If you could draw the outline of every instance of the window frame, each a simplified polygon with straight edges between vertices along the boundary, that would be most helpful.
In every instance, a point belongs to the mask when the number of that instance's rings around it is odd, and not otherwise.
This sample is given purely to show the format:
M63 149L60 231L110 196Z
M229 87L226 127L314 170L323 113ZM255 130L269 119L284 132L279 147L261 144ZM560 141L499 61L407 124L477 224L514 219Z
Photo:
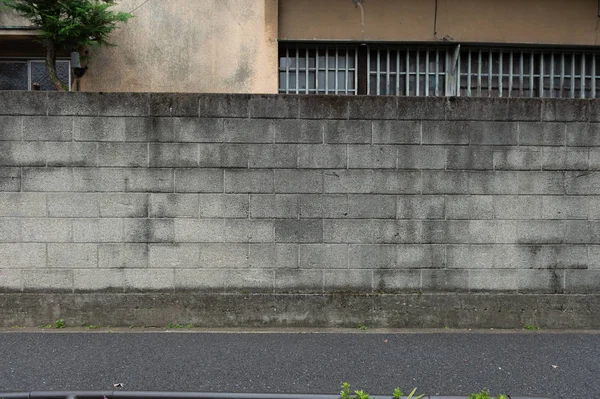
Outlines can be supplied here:
M37 57L0 57L0 63L27 63L27 91L33 91L32 84L32 63L45 63L45 59ZM73 75L72 73L71 62L69 58L62 57L58 57L56 62L66 62L68 65L69 75L68 86L68 90L72 92ZM6 91L13 91L7 89Z

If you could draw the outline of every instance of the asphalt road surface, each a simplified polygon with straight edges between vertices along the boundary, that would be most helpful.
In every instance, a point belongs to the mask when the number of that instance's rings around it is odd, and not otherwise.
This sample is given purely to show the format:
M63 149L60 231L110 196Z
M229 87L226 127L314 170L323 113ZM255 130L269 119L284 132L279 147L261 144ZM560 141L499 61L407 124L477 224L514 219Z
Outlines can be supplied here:
M234 392L337 393L341 382L348 381L354 389L363 389L372 394L390 394L396 385L407 391L416 386L423 393L460 395L487 388L494 393L503 392L515 395L539 395L552 398L600 398L600 333L498 332L397 333L368 331L357 333L208 333L204 332L134 333L38 333L0 333L0 391L65 390L113 390L112 383L124 383L124 390L156 390Z

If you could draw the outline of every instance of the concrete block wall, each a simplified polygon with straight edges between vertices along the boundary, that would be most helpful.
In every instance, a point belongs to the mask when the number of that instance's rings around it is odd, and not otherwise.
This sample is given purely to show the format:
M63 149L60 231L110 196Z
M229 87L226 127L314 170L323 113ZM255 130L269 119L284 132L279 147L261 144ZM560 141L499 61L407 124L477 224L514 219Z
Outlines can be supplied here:
M445 293L598 294L600 289L600 101L588 100L344 97L0 92L0 291L12 293L42 292L303 293Z

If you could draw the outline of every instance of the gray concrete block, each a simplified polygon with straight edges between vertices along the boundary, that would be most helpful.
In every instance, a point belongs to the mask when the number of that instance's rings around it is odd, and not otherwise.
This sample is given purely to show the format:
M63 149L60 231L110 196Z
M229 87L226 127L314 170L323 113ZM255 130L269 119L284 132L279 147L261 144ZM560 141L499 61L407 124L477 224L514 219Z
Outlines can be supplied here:
M569 270L565 272L565 293L588 294L597 294L600 290L600 270Z
M259 293L264 292L273 292L274 288L274 281L275 271L270 269L250 269L246 270L231 270L227 272L227 278L225 281L225 292L255 292Z
M375 228L370 220L351 220L327 219L323 221L323 243L340 243L344 244L348 243L365 244L370 244L374 243L374 232Z
M98 166L115 167L148 167L148 145L144 143L98 143Z
M113 168L73 168L72 173L72 188L67 191L86 192L121 192L126 190L129 182L126 180L129 172L125 169ZM60 192L65 190L56 190Z
M148 244L132 244L110 243L98 244L98 267L101 269L108 269L113 268L117 269L130 268L148 268L149 254Z
M97 143L57 142L48 142L46 145L46 160L48 166L97 166L97 159L98 147Z
M445 201L443 196L398 196L397 201L397 219L443 219L445 214Z
M583 122L588 120L589 111L588 102L577 99L544 99L542 102L542 121L548 121Z
M588 202L589 204L589 217L592 219L596 219L600 218L600 202L593 197L557 196L544 196L542 199L542 218L547 219L588 219Z
M82 218L73 220L73 242L92 243L119 243L123 242L123 219L92 219Z
M410 292L420 291L421 287L421 271L417 270L375 270L373 273L373 281L374 291L381 293Z
M0 244L0 270L5 269L31 269L44 268L47 266L46 259L46 244L42 244L34 243L30 244L18 243L10 243L8 244ZM1 279L0 286L5 286L5 282Z
M225 193L272 193L274 190L274 183L273 170L265 169L259 170L225 170ZM278 171L276 172L286 172L288 171Z
M178 143L164 143L160 144L150 144L148 149L149 153L149 167L198 167L199 151L198 145L189 143L184 144Z
M23 288L26 291L39 291L43 290L44 292L61 291L73 291L73 270L38 270L22 270L21 272Z
M318 293L323 292L323 271L319 270L275 270L275 293Z
M265 194L263 195L251 195L250 200L250 209L249 214L251 218L257 219L290 218L294 219L298 217L300 209L299 208L299 196L292 194Z
M421 122L417 121L383 121L377 120L372 122L373 137L372 142L375 144L421 144Z
M600 170L600 149L592 148L588 149L585 149L585 153L589 151L589 169L592 170Z
M444 150L446 150L445 154L446 168L452 170L492 170L494 167L494 153L492 147L449 146ZM435 169L444 169L439 167Z
M174 133L174 118L156 117L147 117L143 118L133 117L131 118L126 118L125 122L123 140L129 142L171 142L175 140Z
M4 167L0 167L0 192L20 191L21 187L21 168Z
M273 125L275 130L275 143L324 143L324 122L320 120L299 120L282 120Z
M396 267L409 269L416 268L437 269L446 267L446 250L444 245L403 244L405 245L396 245L397 251Z
M149 96L145 93L128 93L122 92L120 93L100 93L94 97L94 101L97 103L99 116L125 116L129 117L140 116L149 116ZM52 115L51 111L49 108L49 114ZM52 105L50 101L48 105Z
M497 225L495 221L489 220L455 220L451 221L422 221L422 243L438 244L455 243L459 244L464 243L483 244L496 242L497 238Z
M112 269L89 269L87 270L75 270L74 281L75 291L172 291L174 284L174 271L167 269L124 269L120 270Z
M174 221L170 219L123 219L123 238L124 242L142 242L155 243L172 242L175 240L174 225Z
M126 118L85 117L74 118L73 137L75 141L89 141L112 142L120 142L125 141L126 135Z
M443 144L468 145L470 141L470 134L472 130L476 129L477 125L475 122L457 121L434 121L436 122L422 121L422 144Z
M4 292L7 291L11 292L12 291L21 291L22 289L21 270L12 270L0 269L0 290Z
M30 117L26 118L14 116L0 116L0 141L19 141L23 139L23 127L24 119L33 119L37 117ZM43 135L37 133L33 138L37 140L44 140Z
M396 146L351 145L348 145L348 168L369 169L396 169L397 154L397 150Z
M71 242L73 237L72 228L72 221L68 219L52 219L30 218L25 218L21 220L21 238L22 242Z
M249 196L246 194L201 194L199 197L199 216L202 218L247 218L249 215Z
M77 269L98 268L98 251L97 244L78 244L71 243L67 244L48 244L48 268L73 269Z
M269 243L275 241L274 222L270 220L225 219L224 236L225 234L224 241L227 242L252 243Z
M545 147L543 150L542 169L547 170L588 170L590 162L589 157L590 153L588 149L576 148L559 148Z
M100 217L104 218L109 217L129 218L130 217L148 217L148 194L142 193L104 193L102 194L98 194L98 202Z
M293 269L298 268L299 249L299 245L295 244L278 244L269 243L265 244L250 244L248 248L249 267L266 269L268 268L285 269Z
M335 270L329 269L324 271L324 292L373 292L373 270Z
M218 117L241 118L247 118L249 115L249 101L252 96L241 94L201 94L199 100L198 116L203 117Z
M385 244L383 245L350 245L348 255L350 269L386 269L395 268L397 265L397 256L396 245Z
M297 170L290 169L286 170L274 170L275 190L276 193L322 193L324 182L323 171L319 170Z
M538 194L557 195L565 193L565 174L562 172L518 172L518 194Z
M313 168L322 168L326 169L335 168L346 168L348 161L348 145L315 145L307 144L298 146L298 167L310 169Z
M224 124L223 119L213 118L185 118L174 118L174 140L180 142L216 143L220 143L224 141Z
M211 242L223 242L225 237L224 231L225 229L225 222L223 219L219 220L201 220L175 219L174 223L175 233L175 242L181 243L192 242L190 243Z
M589 106L588 110L589 116L588 114L589 119L591 122L595 122L600 121L599 113L600 109L598 102L593 99L589 101L588 108Z
M94 193L52 193L47 195L48 211L48 217L100 217L98 199L98 195ZM45 195L38 199L38 201L45 201ZM37 216L46 216L45 214ZM44 204L42 208L46 208Z
M172 169L157 169L159 168L147 169L124 169L125 191L130 192L174 192L174 174ZM201 171L207 173L211 172Z
M494 259L496 254L493 245L447 245L447 267L453 269L489 269L494 268Z
M475 196L466 196L458 195L456 196L447 196L445 204L445 214L447 219L494 219L494 209L493 196L485 196L481 195Z
M431 292L435 293L442 292L464 292L468 291L468 270L445 270L441 269L437 270L422 269L421 272L421 290L425 292Z
M402 220L398 221L374 220L370 222L373 232L373 242L382 244L395 243L420 243L422 231L420 222L414 221L406 221Z
M249 160L249 168L296 168L298 165L298 150L295 145L287 144L257 144L248 146Z
M147 259L149 268L166 269L191 269L200 267L200 250L198 244L150 244L148 250L148 257Z
M542 220L538 221L519 221L515 222L517 232L516 243L523 244L540 244L563 243L565 240L565 224L563 221L551 220Z
M0 225L0 242L6 242L15 243L22 242L22 236L21 231L22 229L23 219L19 218L5 218Z
M566 142L566 128L567 124L563 123L547 122L519 122L519 145L546 146L564 146Z
M299 118L304 119L348 119L349 115L349 98L344 96L303 96L298 98L299 112Z
M175 269L175 288L176 292L186 290L201 290L204 292L223 292L224 290L225 281L228 277L228 272L223 270L208 270L186 269Z
M511 292L518 291L519 287L519 277L518 270L510 269L488 269L486 270L469 270L468 275L469 289L473 292Z
M471 125L470 136L470 141L471 145L518 145L518 124L509 122L475 122Z
M398 98L389 96L378 97L355 96L350 98L349 99L349 119L355 119L396 120L398 116Z
M372 179L373 183L371 191L356 191L357 193L370 192L376 192L382 194L421 194L422 190L422 183L421 172L417 171L396 171L374 170Z
M488 171L486 172L471 172L469 176L470 180L469 185L471 194L518 194L518 179L517 172L496 172Z
M275 242L292 243L318 243L323 242L323 222L320 220L293 220L286 219L282 220L274 220L274 226Z
M40 193L0 193L0 217L43 217L47 216L46 203L46 194Z
M596 244L600 243L600 222L596 221L564 221L565 227L564 242L568 244Z
M542 164L546 162L545 154L543 155L540 147L522 147L520 148L508 148L494 151L493 155L494 163L494 168L497 170L541 170Z
M248 146L239 144L200 144L199 149L199 167L223 167L236 168L234 167L247 168L249 165L249 150Z
M226 119L224 122L224 141L234 143L273 143L275 138L276 122L271 120L263 119Z
M542 218L543 209L542 198L541 196L494 196L494 219L538 219Z
M349 206L348 217L360 219L362 218L379 219L396 219L396 197L392 195L350 195L348 200Z
M596 146L600 146L600 123L566 123L566 140L567 146L577 147Z
M588 247L587 245L588 251L588 260L587 265L589 269L600 269L600 246L596 245L589 245Z
M74 121L72 117L49 116L30 116L22 119L22 127L23 140L42 141L71 141L73 137L73 129ZM16 128L14 123L22 118L13 117L12 119L4 118L0 119L3 122L9 124L0 129L0 136L4 137L4 133L10 129L13 133L10 137L15 137ZM20 140L20 138L12 138L12 140Z
M151 194L149 200L149 218L197 218L199 214L199 200L197 194Z
M293 96L287 96L264 94L252 95L249 101L249 118L264 118L268 119L279 118L287 118L294 119L298 117L299 110L298 107L298 98Z
M445 98L441 97L414 97L398 97L398 119L403 120L445 120Z
M0 142L0 166L46 166L46 142L15 142L7 141L5 142Z
M225 244L221 243L206 243L204 244L199 244L199 266L202 268L218 268L237 269L249 267L249 244L235 244L229 243Z
M190 93L151 93L148 95L149 109L150 115L156 115L172 117L175 116L185 116L198 117L198 94Z
M459 171L423 171L423 194L468 194L470 189L470 176L469 172Z
M324 133L325 143L337 143L342 144L361 143L365 143L369 144L372 143L372 123L369 121L356 120L348 121L341 121L337 120L327 122L324 126Z
M594 172L580 172L565 172L565 188L567 194L582 195L600 194L600 173Z
M340 194L323 195L319 194L304 194L299 196L299 214L300 218L343 218L348 217L349 207L348 196Z
M375 188L374 173L372 170L333 170L324 172L324 193L369 193L373 192ZM395 176L390 176L389 181L390 179L388 191L392 188L395 188L398 179L394 179ZM381 189L381 185L377 185L378 189Z
M501 269L538 269L543 268L543 251L546 246L538 245L496 245L494 248L494 268Z
M515 121L539 121L541 104L539 99L529 99L521 98L517 99L501 98L480 98L476 99L465 97L451 97L446 102L446 118L449 120L477 120L502 121L506 120Z
M556 270L518 270L517 272L519 280L519 293L531 294L532 293L564 294L564 272Z
M175 169L175 192L186 193L186 192L203 193L222 193L224 189L224 174L223 170L217 169Z
M46 92L42 93L38 93L33 91L23 91L19 92L13 91L3 91L0 95L0 102L3 106L0 110L0 115L36 115L45 114L48 106L48 96Z
M546 245L542 247L540 262L540 267L547 269L594 269L593 264L598 255L597 246L589 246L589 255L588 252L588 246L584 245L561 245L557 246L551 245Z

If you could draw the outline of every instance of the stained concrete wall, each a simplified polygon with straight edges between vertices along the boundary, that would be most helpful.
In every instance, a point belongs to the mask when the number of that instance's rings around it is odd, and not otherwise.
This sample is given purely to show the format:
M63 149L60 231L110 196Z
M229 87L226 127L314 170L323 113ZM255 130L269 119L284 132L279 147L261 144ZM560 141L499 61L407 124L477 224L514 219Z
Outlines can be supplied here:
M599 327L600 276L600 100L575 100L205 95L116 94L0 92L0 284L3 321L18 324L65 314L56 302L45 303L42 293L57 292L69 310L79 306L88 316L109 317L109 305L133 300L143 310L112 319L122 323L145 319L227 325L346 325L369 319L373 325L392 326L409 321L410 326L523 326L528 320L557 327ZM276 306L262 314L262 306Z

